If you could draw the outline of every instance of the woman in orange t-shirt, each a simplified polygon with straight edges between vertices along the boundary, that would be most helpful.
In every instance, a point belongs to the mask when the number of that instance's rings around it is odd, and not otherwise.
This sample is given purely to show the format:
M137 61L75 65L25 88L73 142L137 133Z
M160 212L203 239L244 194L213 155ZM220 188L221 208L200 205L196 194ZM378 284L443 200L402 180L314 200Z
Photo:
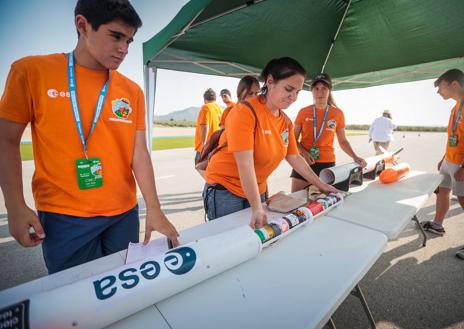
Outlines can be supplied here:
M332 81L328 74L322 73L315 76L312 80L311 89L313 96L314 104L300 110L295 121L294 132L295 137L299 151L316 175L323 169L335 166L335 154L333 144L335 135L336 135L340 146L344 152L350 156L356 162L363 167L366 166L365 160L356 155L346 137L345 132L345 121L343 112L335 104L332 94ZM293 169L291 174L292 180L291 192L294 192L303 189L311 184L307 180Z
M260 95L249 99L245 102L237 104L227 117L225 133L222 134L219 145L226 145L211 157L206 172L206 182L203 194L205 207L209 220L215 219L251 206L252 210L250 226L254 228L259 227L267 223L267 216L262 205L268 177L284 159L307 180L325 192L329 191L336 192L335 188L320 181L303 158L299 155L291 121L283 111L296 101L298 93L302 89L306 73L303 67L293 59L286 57L271 60L262 71L261 77L265 82Z

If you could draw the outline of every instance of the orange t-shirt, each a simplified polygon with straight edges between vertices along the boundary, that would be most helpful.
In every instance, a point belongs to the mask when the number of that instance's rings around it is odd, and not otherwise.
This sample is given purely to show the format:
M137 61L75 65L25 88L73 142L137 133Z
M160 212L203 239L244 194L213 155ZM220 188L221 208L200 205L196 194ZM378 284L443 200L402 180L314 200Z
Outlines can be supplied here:
M120 214L136 206L136 183L131 169L136 131L145 129L145 109L143 92L138 85L116 71L111 71L108 91L99 120L87 144L89 157L100 157L103 171L103 187L81 190L78 186L75 161L85 157L73 115L69 93L66 54L54 54L43 56L32 56L21 59L12 64L3 95L0 101L0 118L24 124L31 123L35 170L32 182L32 188L37 210L82 217L109 216ZM107 79L108 71L98 71L75 65L78 104L85 138L88 136L100 91Z
M208 140L213 133L219 129L219 124L222 113L221 106L214 102L204 104L200 110L198 115L196 128L195 135L195 150L200 153L203 147L201 137L201 125L208 125L208 132L206 140Z
M325 126L321 134L315 145L320 148L320 158L315 162L336 162L334 147L333 144L336 130L345 128L345 121L343 112L339 109L333 106L329 106L326 120L324 124ZM313 146L314 139L313 112L314 105L311 105L300 110L295 121L295 125L301 126L301 143L304 148L309 151L310 147ZM325 108L316 109L316 134L319 134L324 116Z
M206 181L210 184L220 184L236 195L246 197L241 185L238 171L233 152L254 150L254 164L259 192L264 193L266 189L266 181L269 176L287 155L298 154L295 138L293 132L293 125L290 119L281 110L278 117L273 116L265 104L261 103L259 96L248 100L255 110L258 121L255 131L255 117L252 112L246 105L238 103L227 119L227 126L219 141L219 146L227 141L227 146L218 151L210 160L206 172Z
M226 108L223 112L220 121L220 126L224 127L225 123L225 121L229 113L236 104L237 103L232 102L228 102L230 103L227 103L227 107Z
M464 161L464 123L463 119L464 113L464 106L463 108L461 117L456 126L456 131L457 139L458 143L456 147L449 146L449 141L447 141L446 148L445 158L448 162L461 165ZM460 105L463 100L464 99L460 99L456 104L453 109L450 116L448 127L448 139L452 134L452 129L454 121L457 117Z

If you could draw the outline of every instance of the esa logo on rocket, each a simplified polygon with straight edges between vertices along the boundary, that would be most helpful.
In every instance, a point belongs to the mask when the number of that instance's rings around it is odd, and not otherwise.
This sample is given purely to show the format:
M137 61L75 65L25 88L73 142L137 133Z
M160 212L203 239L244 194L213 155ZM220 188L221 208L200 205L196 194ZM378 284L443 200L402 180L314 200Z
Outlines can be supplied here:
M101 300L107 299L115 295L118 289L118 285L125 289L131 289L135 287L140 283L141 279L150 280L156 279L160 274L162 270L158 261L154 260L149 260L142 263L138 269L134 267L126 268L116 275L109 275L97 280L93 281L94 289L96 297ZM170 272L176 275L182 275L188 273L195 265L197 257L195 252L192 248L186 247L181 247L167 252L164 257L163 262L166 269Z

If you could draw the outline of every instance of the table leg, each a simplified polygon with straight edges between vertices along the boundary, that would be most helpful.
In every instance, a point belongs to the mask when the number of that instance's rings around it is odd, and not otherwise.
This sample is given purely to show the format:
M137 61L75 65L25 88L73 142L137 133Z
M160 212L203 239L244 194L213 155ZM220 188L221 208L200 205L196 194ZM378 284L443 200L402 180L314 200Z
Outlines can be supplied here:
M335 323L334 322L332 318L330 318L326 325L326 327L328 327L332 329L336 329Z
M422 246L425 247L426 245L427 237L424 231L422 226L419 221L416 215L415 214L412 218L412 221L415 221L421 232L423 236L423 242Z
M374 319L371 313L367 303L362 292L360 287L359 284L357 284L351 294L359 298L366 314L370 323L370 325L372 329L376 329L376 324Z

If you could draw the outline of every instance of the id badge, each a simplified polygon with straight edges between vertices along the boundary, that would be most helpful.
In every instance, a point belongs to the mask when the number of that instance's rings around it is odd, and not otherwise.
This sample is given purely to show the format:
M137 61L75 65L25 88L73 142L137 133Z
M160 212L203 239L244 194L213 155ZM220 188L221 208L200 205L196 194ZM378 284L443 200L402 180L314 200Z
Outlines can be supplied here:
M310 155L314 160L318 160L319 158L319 152L320 148L317 146L311 146L310 151Z
M75 161L76 165L78 183L79 189L89 189L94 188L101 187L103 183L101 162L100 158L89 158L88 160L84 158L85 159L79 159Z
M458 143L457 135L452 135L450 136L449 137L449 146L452 147L456 147Z

